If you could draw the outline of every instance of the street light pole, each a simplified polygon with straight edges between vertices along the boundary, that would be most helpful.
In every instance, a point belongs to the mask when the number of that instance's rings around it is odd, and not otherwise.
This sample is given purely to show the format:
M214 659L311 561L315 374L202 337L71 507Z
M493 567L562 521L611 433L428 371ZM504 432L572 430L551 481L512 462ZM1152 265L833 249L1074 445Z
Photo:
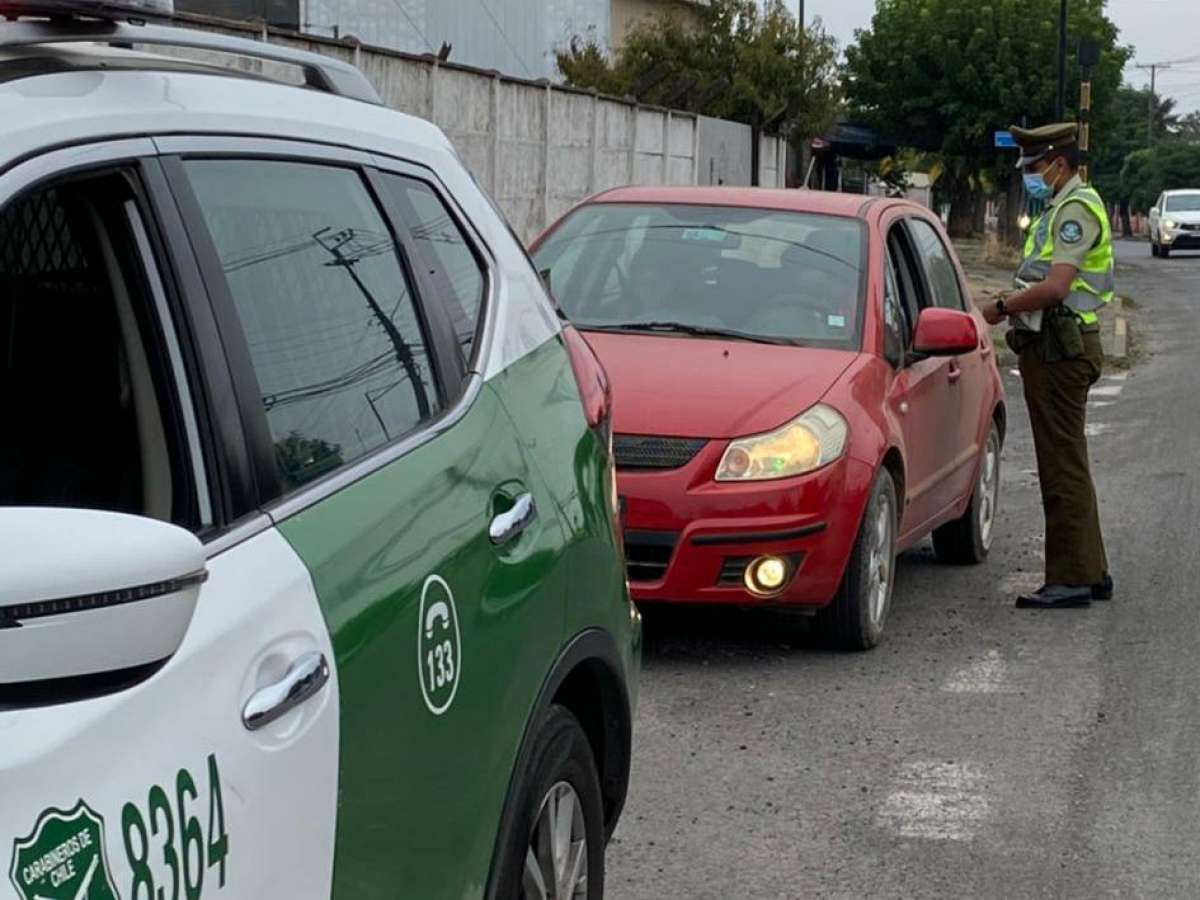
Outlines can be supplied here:
M1067 63L1067 34L1068 0L1061 0L1060 7L1058 56L1057 65L1056 120L1061 121L1065 113L1066 71Z

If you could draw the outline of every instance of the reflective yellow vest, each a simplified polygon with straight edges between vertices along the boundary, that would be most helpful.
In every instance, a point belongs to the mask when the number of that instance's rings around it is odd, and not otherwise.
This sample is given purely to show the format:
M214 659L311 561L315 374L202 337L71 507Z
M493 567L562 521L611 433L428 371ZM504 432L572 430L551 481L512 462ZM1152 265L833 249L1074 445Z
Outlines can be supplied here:
M1069 201L1080 201L1095 215L1101 226L1101 235L1087 255L1064 304L1075 312L1086 325L1099 321L1096 312L1112 299L1115 290L1114 259L1110 221L1104 203L1096 191L1088 185L1080 185L1039 217L1031 226L1024 249L1024 259L1018 271L1018 278L1030 283L1044 280L1050 274L1057 233L1055 222L1058 214Z

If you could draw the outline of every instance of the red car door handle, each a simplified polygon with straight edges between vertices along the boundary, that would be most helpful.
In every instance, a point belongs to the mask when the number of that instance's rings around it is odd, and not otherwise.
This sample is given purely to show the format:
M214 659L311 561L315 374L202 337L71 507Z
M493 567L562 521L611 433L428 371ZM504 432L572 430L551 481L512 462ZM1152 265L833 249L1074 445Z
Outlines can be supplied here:
M952 363L948 369L948 379L950 383L957 383L962 375L962 370L956 363Z

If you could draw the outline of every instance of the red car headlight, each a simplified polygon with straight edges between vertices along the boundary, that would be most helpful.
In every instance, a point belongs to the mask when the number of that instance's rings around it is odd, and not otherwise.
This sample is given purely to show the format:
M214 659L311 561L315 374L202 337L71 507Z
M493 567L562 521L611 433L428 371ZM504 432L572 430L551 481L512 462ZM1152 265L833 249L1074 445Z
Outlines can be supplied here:
M772 432L739 439L729 443L716 472L717 481L743 481L766 480L792 477L816 470L838 459L844 452L848 436L848 425L840 413L826 405L818 404L800 416Z

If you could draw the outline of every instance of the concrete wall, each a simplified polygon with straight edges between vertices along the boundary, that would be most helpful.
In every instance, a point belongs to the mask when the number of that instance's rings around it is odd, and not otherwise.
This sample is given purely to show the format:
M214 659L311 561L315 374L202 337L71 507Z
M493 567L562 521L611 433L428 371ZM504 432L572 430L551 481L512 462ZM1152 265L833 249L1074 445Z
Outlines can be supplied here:
M699 131L699 164L698 183L708 185L749 185L751 178L751 128L744 124L701 116Z
M181 17L179 23L244 36L251 36L352 61L366 74L388 106L432 121L443 129L479 182L490 192L521 238L530 239L578 201L595 192L625 184L682 185L717 183L713 172L727 185L750 184L751 131L748 126L581 92L454 65L440 65L433 59L272 30L268 32L232 23ZM784 141L764 136L761 154L761 185L783 186ZM180 51L181 55L201 55L208 61L262 70L273 77L296 76L284 67Z
M605 47L610 43L610 0L487 0L486 5L478 0L301 0L301 31L323 37L354 37L366 44L414 54L436 53L444 42L452 45L452 61L479 68L492 68L515 77L536 79L557 76L554 52L567 46L576 35ZM193 8L203 6L206 0L189 0ZM228 4L232 0L208 0Z

